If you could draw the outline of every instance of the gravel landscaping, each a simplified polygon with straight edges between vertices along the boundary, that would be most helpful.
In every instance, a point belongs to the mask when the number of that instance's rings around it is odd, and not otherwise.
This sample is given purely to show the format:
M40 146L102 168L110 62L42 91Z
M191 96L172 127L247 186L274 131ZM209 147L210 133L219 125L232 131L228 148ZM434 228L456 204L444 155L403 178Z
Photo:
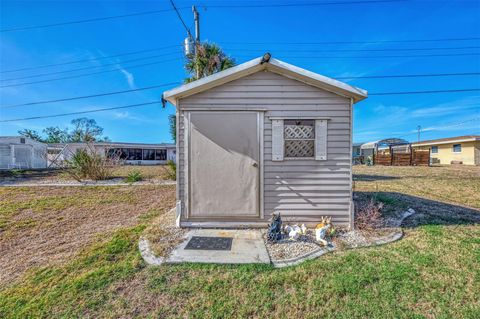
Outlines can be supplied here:
M283 239L277 242L272 242L265 239L267 250L272 260L285 260L294 258L309 254L320 249L322 246L317 243L315 239L315 235L313 230L308 230L306 234L301 236L296 240L291 240L288 238Z

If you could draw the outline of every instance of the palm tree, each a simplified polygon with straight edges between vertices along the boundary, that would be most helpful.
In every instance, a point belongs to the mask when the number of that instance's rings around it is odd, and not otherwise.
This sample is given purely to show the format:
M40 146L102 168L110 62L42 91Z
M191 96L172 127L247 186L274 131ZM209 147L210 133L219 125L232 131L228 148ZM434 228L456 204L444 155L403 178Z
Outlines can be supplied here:
M197 54L191 54L187 55L187 59L185 67L190 76L191 77L185 79L185 84L213 74L220 71L227 69L235 65L234 59L226 55L219 46L213 43L204 42L198 45L197 48ZM198 71L198 78L197 75L197 69Z

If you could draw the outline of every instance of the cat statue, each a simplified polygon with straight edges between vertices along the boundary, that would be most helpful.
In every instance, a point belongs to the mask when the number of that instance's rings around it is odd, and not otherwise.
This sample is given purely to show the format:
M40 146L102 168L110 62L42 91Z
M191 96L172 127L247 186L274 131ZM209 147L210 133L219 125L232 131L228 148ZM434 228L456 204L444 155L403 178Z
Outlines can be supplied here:
M320 222L316 227L315 232L316 236L316 240L322 244L322 245L327 246L328 244L327 240L325 239L326 237L327 231L332 227L331 222L331 217L322 217Z

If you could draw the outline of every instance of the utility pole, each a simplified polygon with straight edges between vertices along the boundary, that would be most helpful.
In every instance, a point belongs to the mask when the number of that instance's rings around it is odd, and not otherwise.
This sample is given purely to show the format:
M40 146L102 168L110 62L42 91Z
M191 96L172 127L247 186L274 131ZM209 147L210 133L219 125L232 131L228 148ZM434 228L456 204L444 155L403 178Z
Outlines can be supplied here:
M421 127L419 124L417 127L417 142L420 142L420 137Z
M195 58L198 59L198 53L200 45L200 25L199 14L195 6L192 6L192 11L194 15L195 31ZM196 73L197 81L200 77L200 74L198 66L198 63Z

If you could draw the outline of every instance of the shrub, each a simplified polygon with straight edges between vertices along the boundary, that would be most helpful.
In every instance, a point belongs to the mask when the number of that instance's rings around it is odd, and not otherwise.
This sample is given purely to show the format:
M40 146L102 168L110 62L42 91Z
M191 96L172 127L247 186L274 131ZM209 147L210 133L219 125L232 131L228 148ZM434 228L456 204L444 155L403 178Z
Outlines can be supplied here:
M143 176L141 172L138 170L132 170L127 176L125 180L128 183L132 183L143 180Z
M176 164L174 161L170 160L168 160L167 163L167 178L172 180L176 180Z
M70 172L74 178L80 181L84 178L89 178L93 180L103 180L107 179L111 177L111 172L115 165L114 161L96 152L93 147L88 147L85 149L81 149L76 152L68 162L68 165L72 168Z
M381 227L385 224L382 216L381 211L383 207L383 203L377 203L373 198L366 204L355 207L355 225L357 229L362 230L373 230Z

